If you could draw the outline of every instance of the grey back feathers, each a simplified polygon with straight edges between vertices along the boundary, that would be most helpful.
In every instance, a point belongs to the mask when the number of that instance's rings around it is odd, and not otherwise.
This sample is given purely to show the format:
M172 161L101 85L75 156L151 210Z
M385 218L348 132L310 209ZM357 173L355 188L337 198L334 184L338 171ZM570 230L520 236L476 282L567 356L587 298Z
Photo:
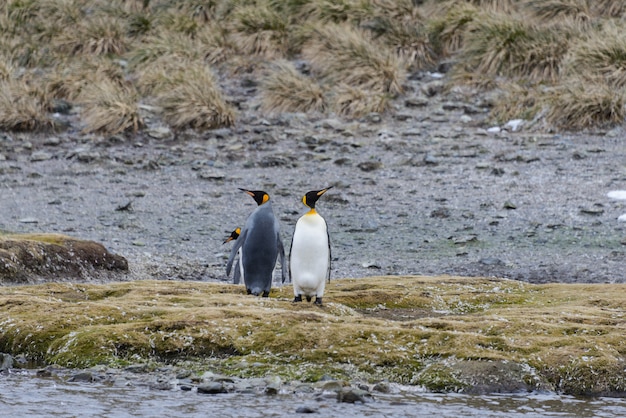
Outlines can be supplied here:
M240 250L240 259L241 275L247 290L249 294L268 296L271 288L273 272L279 255L281 257L282 275L282 281L285 282L285 258L284 249L280 235L280 226L278 220L275 216L269 200L259 206L251 213L233 247L227 265L226 272L229 276L236 255ZM235 284L239 281L238 272L235 272Z

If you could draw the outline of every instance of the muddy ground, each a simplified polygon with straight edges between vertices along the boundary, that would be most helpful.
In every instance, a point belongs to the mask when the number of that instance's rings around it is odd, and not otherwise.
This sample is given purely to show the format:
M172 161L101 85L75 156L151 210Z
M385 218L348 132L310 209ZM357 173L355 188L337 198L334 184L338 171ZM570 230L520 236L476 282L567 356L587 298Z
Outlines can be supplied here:
M233 228L242 225L256 203L237 188L262 189L271 195L276 215L281 219L283 242L288 249L296 220L306 210L299 199L306 191L334 186L318 203L318 210L328 221L333 247L332 277L356 277L393 274L495 276L532 282L597 283L626 282L626 224L616 219L626 211L626 203L608 199L607 192L626 188L626 135L622 128L592 133L545 133L526 125L514 131L512 126L496 128L486 121L487 103L481 98L465 98L442 92L437 78L413 79L409 95L394 102L395 111L383 115L373 114L352 122L331 116L294 114L270 116L259 113L253 89L232 94L240 110L235 127L199 133L170 131L145 107L149 128L139 135L107 137L81 134L72 114L65 116L71 124L67 131L47 134L0 133L0 230L15 232L56 232L103 243L108 249L127 258L131 269L124 279L228 280L224 272L230 246L221 244Z

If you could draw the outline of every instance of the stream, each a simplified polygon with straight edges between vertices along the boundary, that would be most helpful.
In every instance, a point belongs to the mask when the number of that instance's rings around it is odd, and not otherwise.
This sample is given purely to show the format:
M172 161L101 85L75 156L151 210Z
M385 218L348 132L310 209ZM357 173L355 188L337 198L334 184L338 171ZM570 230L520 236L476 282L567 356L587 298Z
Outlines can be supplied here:
M626 417L626 399L616 398L579 398L548 393L485 395L480 396L448 393L429 393L414 387L393 385L390 393L377 393L365 403L340 403L333 392L301 393L297 394L280 392L274 396L261 393L232 393L212 395L198 393L195 389L187 391L179 389L161 390L139 385L114 385L103 383L72 382L54 377L41 377L28 370L14 370L0 374L0 410L5 417L158 417L171 416L200 417L214 416L225 417L288 417L308 415L318 417L406 417L427 416L450 417L559 417Z

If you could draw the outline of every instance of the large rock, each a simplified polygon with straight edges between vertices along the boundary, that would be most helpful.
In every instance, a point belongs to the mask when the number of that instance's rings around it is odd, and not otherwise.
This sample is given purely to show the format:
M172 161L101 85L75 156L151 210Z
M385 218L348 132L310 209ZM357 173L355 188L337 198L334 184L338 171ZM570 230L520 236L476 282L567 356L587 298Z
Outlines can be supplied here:
M30 284L48 281L87 280L103 278L112 279L111 275L123 273L128 271L128 263L124 257L110 253L103 245L92 241L81 240L58 234L9 234L0 236L0 284Z

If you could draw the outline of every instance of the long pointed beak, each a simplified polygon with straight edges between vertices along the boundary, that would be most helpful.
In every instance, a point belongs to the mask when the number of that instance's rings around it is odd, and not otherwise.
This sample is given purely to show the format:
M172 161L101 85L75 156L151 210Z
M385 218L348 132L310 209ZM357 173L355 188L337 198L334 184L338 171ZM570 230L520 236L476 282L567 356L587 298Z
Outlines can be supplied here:
M254 193L248 190L241 188L238 189L244 192L253 197L254 197Z
M320 196L322 195L330 189L334 187L332 186L330 186L317 192L317 195Z

